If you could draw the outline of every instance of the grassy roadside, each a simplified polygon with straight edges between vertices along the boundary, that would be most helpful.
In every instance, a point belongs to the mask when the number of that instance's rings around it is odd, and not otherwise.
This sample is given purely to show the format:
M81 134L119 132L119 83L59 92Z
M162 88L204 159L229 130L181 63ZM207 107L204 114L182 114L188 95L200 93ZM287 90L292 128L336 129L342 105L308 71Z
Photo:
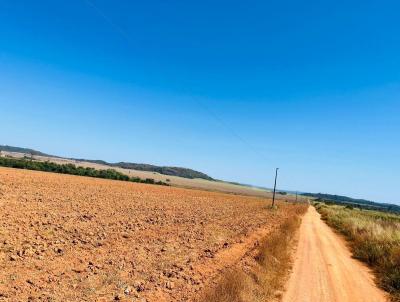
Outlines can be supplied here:
M289 214L287 220L268 236L261 241L251 255L251 259L246 260L246 265L242 268L236 268L226 271L221 277L216 286L208 289L204 292L199 301L204 302L260 302L269 301L274 298L278 298L284 285L288 271L291 265L290 257L294 237L300 225L302 215L306 212L308 205L304 204L293 204Z
M393 301L400 301L400 215L393 214L375 211L354 209L349 207L316 203L315 207L321 213L322 217L328 224L341 232L350 240L354 256L370 265L376 273L378 281L380 286L391 294Z

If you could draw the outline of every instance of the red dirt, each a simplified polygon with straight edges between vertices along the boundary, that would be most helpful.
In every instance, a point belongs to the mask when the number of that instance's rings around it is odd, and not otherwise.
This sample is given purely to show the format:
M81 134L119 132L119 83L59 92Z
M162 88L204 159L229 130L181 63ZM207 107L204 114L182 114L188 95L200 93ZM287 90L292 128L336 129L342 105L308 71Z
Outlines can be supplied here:
M265 210L269 200L259 198L176 188L40 172L0 168L0 301L109 301L116 299L123 301L192 301L194 296L223 269L236 263L253 246L255 241L285 219L288 205L282 203L278 211Z

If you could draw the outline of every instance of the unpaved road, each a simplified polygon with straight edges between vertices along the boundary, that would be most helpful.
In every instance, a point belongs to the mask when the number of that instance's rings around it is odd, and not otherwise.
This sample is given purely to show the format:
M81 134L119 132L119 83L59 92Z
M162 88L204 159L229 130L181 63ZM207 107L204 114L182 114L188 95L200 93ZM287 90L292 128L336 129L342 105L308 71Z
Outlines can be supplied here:
M387 301L385 293L376 287L374 283L374 278L370 271L361 263L351 257L351 253L347 247L345 241L332 231L321 219L315 208L310 206L308 211L305 215L300 230L299 243L294 264L293 271L287 285L287 290L283 297L283 302L319 302L376 302Z

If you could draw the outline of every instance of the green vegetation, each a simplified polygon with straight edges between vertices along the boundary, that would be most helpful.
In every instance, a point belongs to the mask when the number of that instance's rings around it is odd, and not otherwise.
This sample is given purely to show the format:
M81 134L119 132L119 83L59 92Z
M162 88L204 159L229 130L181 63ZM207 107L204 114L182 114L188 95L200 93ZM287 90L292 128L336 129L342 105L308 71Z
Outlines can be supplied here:
M215 180L204 173L190 169L186 168L179 167L159 166L154 165L133 163L127 162L109 163L105 161L101 160L94 160L82 159L68 158L72 160L82 161L104 165L112 167L118 167L128 169L132 169L136 170L154 172L166 175L183 177L192 179L197 178L209 180ZM4 145L0 145L0 151L24 153L28 155L42 156L57 158L61 157L43 153L39 151L27 148L23 148Z
M102 170L98 170L93 168L83 167L76 166L72 164L58 164L46 161L47 162L35 161L27 158L21 159L12 158L4 157L0 157L0 166L14 168L23 169L34 170L58 173L75 175L109 179L142 183L162 185L168 185L167 183L160 181L156 182L153 178L142 179L137 177L130 177L113 169Z
M198 178L209 180L214 180L211 177L201 172L186 168L177 167L159 166L152 165L146 164L141 164L125 162L120 162L118 163L110 163L112 164L106 163L106 164L114 167L118 167L127 169L131 169L143 171L147 171L154 172L166 175L183 177L191 179Z
M323 219L331 226L335 228L345 235L351 242L354 256L370 265L376 273L381 287L391 293L394 301L400 301L400 215L390 213L352 208L349 206L327 205L323 203L315 203L315 207L321 214Z
M315 201L320 202L336 204L341 205L349 205L365 209L382 211L395 212L400 213L400 206L392 204L384 203L380 203L363 199L358 199L352 198L345 196L328 194L320 193L302 193L301 195L309 197L315 198Z

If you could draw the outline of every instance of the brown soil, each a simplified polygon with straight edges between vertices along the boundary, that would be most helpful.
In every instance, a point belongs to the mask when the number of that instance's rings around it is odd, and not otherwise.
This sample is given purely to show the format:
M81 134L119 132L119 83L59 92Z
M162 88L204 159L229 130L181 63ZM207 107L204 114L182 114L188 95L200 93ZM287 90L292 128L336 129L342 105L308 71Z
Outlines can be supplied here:
M268 200L260 198L150 185L40 172L0 168L0 301L192 301L198 291L217 276L221 270L237 262L256 241L285 220L290 205L282 203L277 211L267 210Z

